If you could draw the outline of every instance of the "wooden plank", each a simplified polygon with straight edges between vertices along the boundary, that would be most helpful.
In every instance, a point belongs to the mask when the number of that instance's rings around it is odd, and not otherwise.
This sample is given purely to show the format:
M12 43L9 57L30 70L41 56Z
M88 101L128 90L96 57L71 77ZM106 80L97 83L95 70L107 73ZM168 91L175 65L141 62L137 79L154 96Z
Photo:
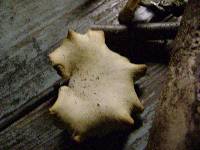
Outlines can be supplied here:
M138 149L143 149L147 142L149 129L152 123L152 118L154 115L154 109L155 107L166 76L167 69L165 65L155 64L150 64L148 68L146 76L142 78L136 82L138 84L141 91L141 95L140 97L144 103L145 107L145 112L141 115L143 120L143 125L134 132L120 132L112 134L107 136L102 139L92 139L80 145L77 145L71 142L67 133L64 129L60 129L55 125L55 121L52 116L49 115L48 109L54 101L52 99L42 105L13 124L1 132L0 133L0 149L47 149L66 149L75 150L79 149L84 150L96 150L94 149L103 150L101 149L109 150L113 149L117 150L119 149L130 150L134 148L140 150Z
M60 78L48 64L47 54L56 43L63 38L63 31L66 27L60 30L60 26L64 26L64 20L68 18L63 16L72 12L72 10L85 2L84 0L75 2L71 0L47 1L48 0L37 1L39 0L29 1L25 0L19 1L9 1L5 0L1 1L0 10L0 28L1 32L0 47L0 83L0 112L1 110L0 120L13 112L29 101L30 99L46 89Z
M92 24L97 23L113 23L113 20L116 20L119 9L123 6L124 0L117 1L117 0L96 1L78 0L79 1L67 0L60 0L56 1L52 0L35 0L31 1L25 0L17 0L15 1L7 0L0 1L0 78L0 124L6 124L6 119L14 114L16 110L20 110L25 105L31 105L35 102L31 101L33 98L47 89L55 82L59 80L60 78L49 64L47 56L50 51L59 45L59 42L66 36L68 27L83 32ZM37 103L36 99L35 103Z

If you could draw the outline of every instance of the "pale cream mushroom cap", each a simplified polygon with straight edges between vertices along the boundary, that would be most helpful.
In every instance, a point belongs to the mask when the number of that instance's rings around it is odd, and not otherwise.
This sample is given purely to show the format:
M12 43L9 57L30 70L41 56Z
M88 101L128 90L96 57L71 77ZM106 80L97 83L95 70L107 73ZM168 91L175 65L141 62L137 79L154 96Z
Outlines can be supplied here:
M59 68L63 77L69 81L69 85L60 88L58 98L54 105L50 109L51 113L55 114L63 120L69 130L70 129L73 133L73 138L77 141L81 141L89 136L100 136L117 129L125 128L134 124L134 121L130 114L133 110L137 112L143 111L143 106L139 100L134 89L133 81L145 73L146 69L146 65L138 65L130 63L127 59L112 51L106 46L105 42L104 33L100 31L89 30L86 34L80 34L73 31L69 31L68 36L63 42L60 47L50 54L49 57L53 65L57 65Z

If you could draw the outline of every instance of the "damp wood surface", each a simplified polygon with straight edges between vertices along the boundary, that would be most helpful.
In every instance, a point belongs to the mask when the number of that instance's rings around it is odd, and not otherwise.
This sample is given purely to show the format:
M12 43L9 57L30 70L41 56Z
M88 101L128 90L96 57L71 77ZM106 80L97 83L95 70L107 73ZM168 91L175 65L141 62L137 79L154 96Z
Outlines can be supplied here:
M141 98L144 102L145 110L142 115L143 119L143 126L138 129L134 132L120 135L111 135L102 140L95 140L88 144L80 145L83 147L77 147L70 141L66 131L55 126L55 120L49 114L48 109L56 99L54 98L39 99L37 96L51 88L60 78L50 64L47 55L55 48L59 46L60 42L67 34L68 29L71 28L79 32L85 32L92 24L117 24L117 17L119 12L124 5L126 1L122 0L97 0L93 1L89 0L60 0L56 1L50 0L14 0L2 0L0 3L0 149L44 149L48 147L48 149L99 149L119 149L123 147L125 150L138 149L144 148L146 144L148 136L148 131L150 127L156 104L165 79L167 66L159 64L150 64L146 76L137 81L142 93ZM117 49L119 52L124 50ZM126 53L126 51L121 53Z

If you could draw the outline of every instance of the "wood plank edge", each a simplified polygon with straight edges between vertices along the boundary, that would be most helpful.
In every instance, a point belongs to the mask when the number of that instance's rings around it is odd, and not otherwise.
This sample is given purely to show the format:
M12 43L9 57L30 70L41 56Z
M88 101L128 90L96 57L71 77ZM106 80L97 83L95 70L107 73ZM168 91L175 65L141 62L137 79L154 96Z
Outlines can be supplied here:
M12 112L6 117L1 120L0 121L0 131L1 131L8 127L13 123L21 118L26 114L30 112L43 103L49 100L49 99L56 98L57 96L59 87L63 85L66 85L66 81L62 79L56 81L53 85L42 92L38 95L29 100L28 102L21 106L21 108Z

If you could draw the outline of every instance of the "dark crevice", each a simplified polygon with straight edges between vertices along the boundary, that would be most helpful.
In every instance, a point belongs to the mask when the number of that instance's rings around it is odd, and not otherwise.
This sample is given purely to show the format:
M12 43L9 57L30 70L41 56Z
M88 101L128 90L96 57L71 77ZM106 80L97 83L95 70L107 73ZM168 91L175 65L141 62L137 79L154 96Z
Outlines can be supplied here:
M54 98L55 100L58 94L58 90L60 86L67 85L68 83L68 81L62 80L62 79L56 82L50 87L36 96L31 99L26 103L22 106L21 107L21 108L14 111L8 116L7 117L0 120L0 131L4 130L6 128L16 121L20 119L22 117L29 113L37 107L48 100Z

